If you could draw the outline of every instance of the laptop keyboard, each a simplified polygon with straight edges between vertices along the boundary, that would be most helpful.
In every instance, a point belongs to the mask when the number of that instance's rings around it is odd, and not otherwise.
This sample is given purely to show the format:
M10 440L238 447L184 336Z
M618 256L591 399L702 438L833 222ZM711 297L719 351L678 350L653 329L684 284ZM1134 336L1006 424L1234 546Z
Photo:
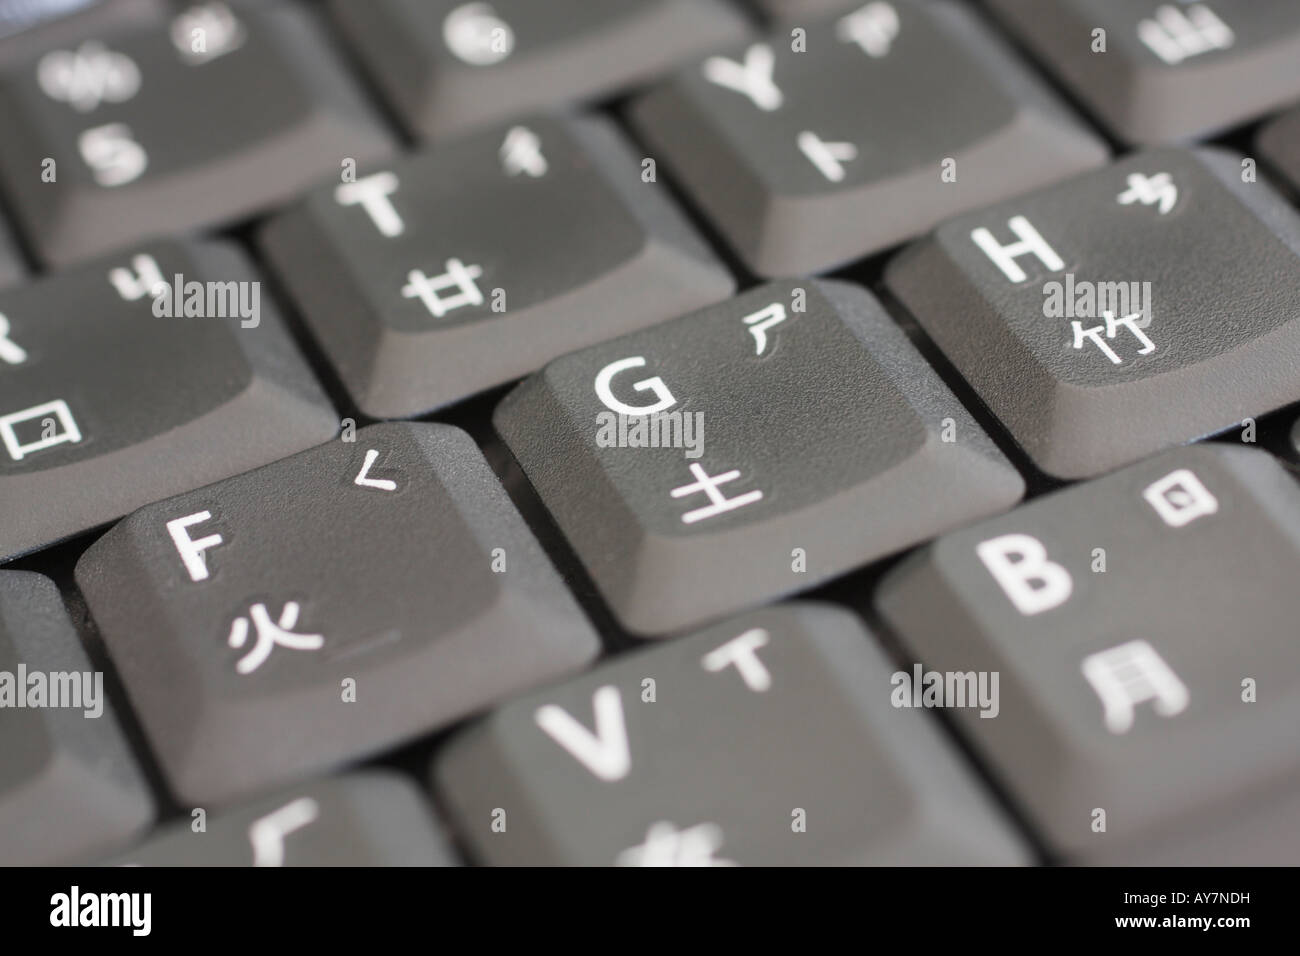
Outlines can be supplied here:
M0 865L980 865L1300 862L1300 484L1300 7L1291 0L226 0L0 0Z

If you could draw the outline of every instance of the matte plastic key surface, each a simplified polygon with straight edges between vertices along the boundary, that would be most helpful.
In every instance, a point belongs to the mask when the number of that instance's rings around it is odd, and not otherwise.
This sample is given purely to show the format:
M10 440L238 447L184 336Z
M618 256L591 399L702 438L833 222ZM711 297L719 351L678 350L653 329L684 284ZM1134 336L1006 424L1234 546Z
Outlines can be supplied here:
M76 577L171 785L181 798L206 806L371 755L438 728L499 698L579 668L597 652L598 640L468 435L447 425L394 424L374 426L286 460L138 511L94 543L77 564Z
M314 867L319 866L407 867L456 865L455 858L421 793L406 776L387 770L367 770L314 781L208 818L204 811L202 831L194 828L195 818L168 826L112 862L120 866Z
M333 53L311 11L279 1L262 4L211 4L182 8L166 23L113 30L0 68L0 182L36 255L49 264L60 267L137 241L231 223L288 200L322 179L337 178L346 161L367 162L389 155L395 143Z
M665 172L677 178L753 271L766 277L825 271L913 237L954 215L1103 164L1108 154L1104 144L1075 120L1041 81L967 11L952 5L890 0L805 24L804 49L784 26L762 41L724 49L688 68L634 104L630 115Z
M1300 3L1284 0L989 0L989 6L1028 43L1044 68L1053 72L1125 142L1145 144L1178 143L1211 136L1231 126L1239 125L1300 98Z
M286 332L270 295L243 254L227 243L166 243L137 248L0 293L0 560L35 549L115 519L144 504L271 462L329 439L338 429L337 417Z
M1300 401L1300 217L1263 178L1249 178L1241 157L1224 151L1162 149L1132 155L1110 167L952 220L889 263L884 280L1042 470L1064 479L1092 476Z
M1271 456L1255 449L1212 443L1176 450L1029 503L1003 516L941 538L895 568L880 586L875 603L901 640L935 672L1000 672L1000 713L990 720L963 709L956 717L978 751L1060 854L1071 860L1105 863L1139 863L1161 859L1213 865L1265 863L1300 851L1300 657L1296 652L1296 621L1300 611L1300 486ZM1256 808L1280 824L1272 834L1246 824ZM1240 823L1249 841L1203 840Z
M362 60L409 129L421 138L441 140L541 108L600 99L668 70L684 60L743 40L751 32L746 19L730 0L507 0L335 0L328 6Z
M657 183L643 183L641 161L608 120L534 116L383 167L361 170L355 182L324 187L264 229L261 243L361 410L380 418L418 415L534 371L554 357L724 299L735 283Z
M791 604L770 608L623 658L561 685L513 701L465 732L435 758L435 781L474 858L489 864L631 866L842 865L1012 865L1028 861L1026 847L942 737L929 714L893 706L894 669L858 621L843 610L822 605Z
M639 633L663 635L817 583L957 525L1009 507L1022 496L1023 481L868 293L842 283L787 281L765 285L718 306L558 359L506 397L495 413L496 427L622 624Z
M0 571L0 866L27 866L75 863L127 843L154 819L154 802L130 752L105 693L103 672L92 669L52 580L31 572Z

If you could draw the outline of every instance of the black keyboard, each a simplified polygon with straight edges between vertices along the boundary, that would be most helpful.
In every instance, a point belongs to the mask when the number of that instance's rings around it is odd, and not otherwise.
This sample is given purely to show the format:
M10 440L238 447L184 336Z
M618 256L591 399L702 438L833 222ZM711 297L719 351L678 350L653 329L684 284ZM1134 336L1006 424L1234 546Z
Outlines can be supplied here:
M1296 865L1300 857L1300 3L1283 0L0 0L0 865Z

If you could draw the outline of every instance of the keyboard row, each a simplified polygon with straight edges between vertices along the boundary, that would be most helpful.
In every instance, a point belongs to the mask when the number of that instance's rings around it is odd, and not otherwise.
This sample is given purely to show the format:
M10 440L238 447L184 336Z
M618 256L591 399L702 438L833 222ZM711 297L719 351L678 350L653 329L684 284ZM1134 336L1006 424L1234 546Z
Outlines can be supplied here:
M563 168L549 182L512 182L491 168L496 192L458 193L444 166L486 165L482 138L446 148L428 171L404 167L321 192L259 233L275 289L232 243L161 241L0 292L0 497L6 504L0 559L9 559L100 526L152 502L239 474L328 441L356 420L339 417L293 339L277 304L286 294L362 419L411 417L535 372L497 407L495 428L625 626L646 634L679 630L793 590L780 556L803 550L808 582L820 581L1015 504L1025 485L998 445L1055 479L1091 477L1209 434L1240 427L1249 442L1258 418L1300 401L1294 356L1300 347L1300 217L1270 185L1243 175L1243 159L1219 149L1155 150L949 221L887 263L881 293L970 387L986 432L871 293L840 281L786 279L731 297L733 280L663 196L609 172L635 165L603 120L538 120L533 133ZM477 194L533 220L515 229L440 215L443 205L467 213ZM410 185L409 201L373 206L364 185ZM576 207L583 212L559 233L546 225ZM726 574L715 569L737 549L746 556Z
M419 211L458 223L461 251L437 253L469 264L477 234L510 219L521 244L571 225L585 204L629 202L669 230L674 217L656 214L659 173L671 174L753 273L767 278L823 272L914 238L947 219L1102 165L1110 150L986 19L964 5L926 0L796 4L798 21L760 30L724 0L496 0L337 0L328 4L117 0L0 42L0 182L27 246L43 266L60 268L156 238L240 224L294 201L311 186L334 179L336 187L296 214L297 229L344 229L355 244L393 240L389 251L430 238L410 224ZM1300 99L1300 8L1288 0L1225 0L1144 11L1116 0L1000 0L991 6L1102 124L1124 143L1179 143L1264 116ZM530 125L538 112L608 98L630 89L638 91L624 111L649 154L588 131L577 149ZM1300 185L1296 148L1300 113L1293 112L1260 134L1257 150L1273 173ZM392 130L336 40L346 42L404 129ZM495 248L499 288L529 297L509 248ZM413 161L393 158L407 137L457 148ZM613 257L628 237L607 222L597 235ZM0 245L0 283L13 269ZM352 214L329 208L331 194Z
M33 572L0 571L0 687L12 709L0 728L0 860L12 863L115 857L127 864L453 863L459 856L410 783L374 769L300 784L496 706L435 749L429 781L464 853L477 862L524 864L711 865L799 863L1018 864L1039 858L1096 863L1294 863L1300 795L1300 670L1292 641L1300 611L1300 486L1270 454L1216 442L1171 451L939 538L888 571L878 587L855 596L892 653L847 609L816 603L775 604L621 656L573 677L597 652L597 639L466 435L448 425L390 424L138 512L88 549L75 579L169 788L179 801L179 819L132 849L122 849L153 820L154 806L53 582ZM941 713L989 773L976 777L934 717Z

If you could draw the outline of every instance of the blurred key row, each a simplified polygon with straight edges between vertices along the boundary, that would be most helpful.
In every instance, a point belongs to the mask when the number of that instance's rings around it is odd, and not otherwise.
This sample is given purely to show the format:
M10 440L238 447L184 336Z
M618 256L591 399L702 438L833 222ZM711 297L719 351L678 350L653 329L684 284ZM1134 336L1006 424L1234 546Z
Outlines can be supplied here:
M363 166L382 178L346 191L352 203L377 211L385 197L470 224L494 223L503 199L472 203L494 164L505 166L517 203L565 223L547 203L582 199L579 182L527 184L524 179L571 179L573 159L590 150L591 177L607 179L634 155L644 181L615 176L608 186L639 213L652 209L658 163L681 185L750 270L765 277L823 272L918 236L945 219L1102 165L1109 148L980 12L939 0L877 0L860 5L808 4L797 22L760 30L723 0L634 0L462 3L451 0L341 0L313 7L289 1L180 4L104 3L0 42L0 187L30 250L44 266L61 267L156 237L236 225L283 207L312 185L354 181ZM1179 142L1256 119L1300 99L1300 8L1286 0L1162 6L1149 19L1110 0L1053 2L1051 17L1009 0L993 6L1070 85L1072 94L1129 142ZM631 90L626 116L652 152L643 157L612 137L586 132L576 154L520 122L543 111L603 100ZM383 114L387 105L416 138L450 142L508 121L505 134L395 169L381 168L400 147ZM1294 124L1282 121L1265 132L1258 146L1280 176L1294 175ZM386 103L377 102L351 64L355 53ZM380 229L393 229L406 218L390 210Z

